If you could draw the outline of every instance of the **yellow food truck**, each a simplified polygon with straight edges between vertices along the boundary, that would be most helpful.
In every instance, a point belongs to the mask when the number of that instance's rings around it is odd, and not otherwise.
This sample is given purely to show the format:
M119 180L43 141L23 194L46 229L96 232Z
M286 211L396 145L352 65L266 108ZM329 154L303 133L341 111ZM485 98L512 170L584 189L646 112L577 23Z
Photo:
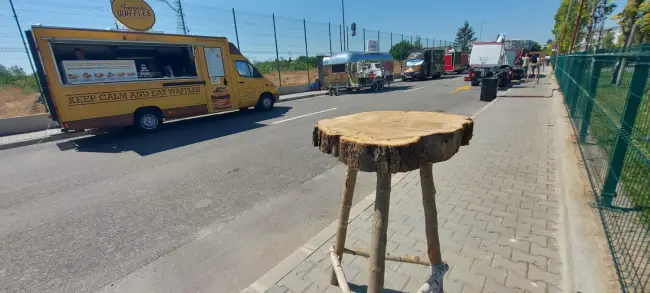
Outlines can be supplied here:
M170 34L128 30L99 30L55 27L33 26L26 34L41 86L53 120L58 121L65 130L75 130L132 125L143 131L151 131L159 128L164 120L253 107L260 110L270 110L278 100L279 92L275 85L264 77L241 53L236 46L223 37L212 37Z

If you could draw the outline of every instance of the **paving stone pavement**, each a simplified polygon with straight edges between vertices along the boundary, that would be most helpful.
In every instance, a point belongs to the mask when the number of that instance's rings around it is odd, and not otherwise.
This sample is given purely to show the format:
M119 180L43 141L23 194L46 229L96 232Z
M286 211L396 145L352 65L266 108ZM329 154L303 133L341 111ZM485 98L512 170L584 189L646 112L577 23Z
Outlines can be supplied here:
M563 263L559 251L558 235L560 203L556 189L557 178L554 125L555 118L551 109L551 99L539 98L502 98L484 111L475 121L475 134L469 146L463 147L450 161L434 164L433 170L437 193L436 197L443 259L450 265L450 270L445 276L444 285L446 293L562 292L561 288ZM409 173L392 188L388 230L387 253L399 255L418 255L426 260L426 246L419 171ZM325 252L335 242L333 237L270 288L267 292L340 292L339 288L329 284L330 259ZM429 267L386 261L385 292L415 292L426 280L430 272ZM372 205L349 223L347 247L368 248L371 241ZM343 267L353 292L365 292L368 284L368 259L344 254Z

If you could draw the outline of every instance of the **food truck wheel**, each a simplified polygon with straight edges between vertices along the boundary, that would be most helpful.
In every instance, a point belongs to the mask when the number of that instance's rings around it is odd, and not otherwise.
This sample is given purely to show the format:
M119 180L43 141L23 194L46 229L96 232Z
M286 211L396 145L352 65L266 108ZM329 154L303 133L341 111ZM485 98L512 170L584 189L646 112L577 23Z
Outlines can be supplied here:
M480 81L476 80L472 80L471 82L471 86L476 86L480 85Z
M137 110L135 114L135 119L134 123L137 129L141 131L148 132L154 131L159 128L162 123L162 116L159 109L155 108L143 108Z
M256 110L263 111L272 109L274 105L274 100L272 95L268 94L263 94L258 101L258 102L255 108Z
M379 82L373 82L372 86L372 90L374 91L379 90L380 86L379 88Z
M384 88L384 82L382 81L380 81L378 82L379 86L379 90L383 90Z

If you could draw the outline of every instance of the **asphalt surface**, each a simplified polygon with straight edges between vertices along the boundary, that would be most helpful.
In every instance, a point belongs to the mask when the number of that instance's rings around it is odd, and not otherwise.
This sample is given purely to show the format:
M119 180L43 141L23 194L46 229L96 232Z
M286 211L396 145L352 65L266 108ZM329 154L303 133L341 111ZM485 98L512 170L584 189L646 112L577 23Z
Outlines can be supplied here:
M321 153L310 144L313 125L320 119L373 110L410 110L435 111L471 115L484 106L476 91L451 91L468 84L458 77L449 77L438 80L395 84L384 92L351 93L335 97L323 96L277 104L273 111L261 113L230 113L169 123L159 132L142 135L125 131L0 151L0 292L239 292L317 233L336 218L344 169L335 158ZM355 194L355 203L374 191L374 174L360 174Z

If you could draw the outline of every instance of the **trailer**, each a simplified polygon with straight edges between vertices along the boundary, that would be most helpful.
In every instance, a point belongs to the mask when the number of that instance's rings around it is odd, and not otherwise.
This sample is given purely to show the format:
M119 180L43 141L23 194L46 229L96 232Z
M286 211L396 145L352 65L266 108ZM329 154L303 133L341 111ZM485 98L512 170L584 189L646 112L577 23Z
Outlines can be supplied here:
M465 79L470 81L472 86L477 86L481 84L482 79L487 78L493 78L497 79L499 88L509 85L511 80L511 69L508 63L504 44L505 38L505 34L499 34L494 42L477 42L473 44L470 59L470 67L469 76Z
M386 52L342 52L329 57L322 58L323 76L323 86L328 89L329 95L338 95L342 91L362 90L365 89L380 90L394 81L393 68L394 61L392 55Z
M446 74L457 73L461 73L469 69L469 53L461 51L457 52L452 50L445 53L444 60L444 70Z

